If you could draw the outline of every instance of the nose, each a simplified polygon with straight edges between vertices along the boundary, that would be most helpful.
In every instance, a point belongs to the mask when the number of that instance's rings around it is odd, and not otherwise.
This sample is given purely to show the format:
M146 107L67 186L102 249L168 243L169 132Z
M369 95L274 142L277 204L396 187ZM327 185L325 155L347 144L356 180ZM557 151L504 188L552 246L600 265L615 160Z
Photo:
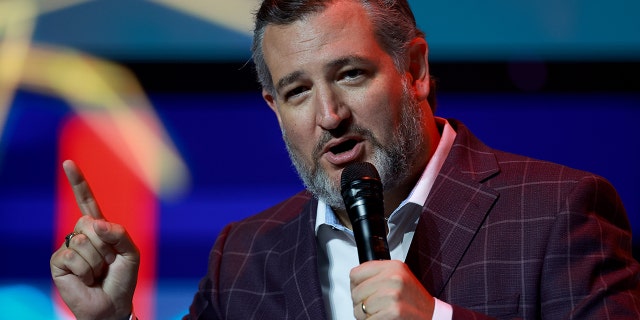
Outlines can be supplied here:
M320 127L328 131L331 131L339 128L342 123L351 116L348 106L344 103L339 94L328 88L323 90L318 90L316 97L316 121Z

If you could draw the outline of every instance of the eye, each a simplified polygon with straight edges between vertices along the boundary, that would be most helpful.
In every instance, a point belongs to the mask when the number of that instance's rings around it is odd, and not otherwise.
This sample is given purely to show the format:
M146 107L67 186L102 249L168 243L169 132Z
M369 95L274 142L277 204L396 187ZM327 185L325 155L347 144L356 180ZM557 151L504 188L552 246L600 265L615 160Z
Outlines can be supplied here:
M308 90L308 87L303 86L299 86L285 92L284 97L285 101L289 100L298 96L302 94Z
M353 80L358 78L364 75L365 73L365 71L361 69L351 69L342 73L342 78L346 80Z

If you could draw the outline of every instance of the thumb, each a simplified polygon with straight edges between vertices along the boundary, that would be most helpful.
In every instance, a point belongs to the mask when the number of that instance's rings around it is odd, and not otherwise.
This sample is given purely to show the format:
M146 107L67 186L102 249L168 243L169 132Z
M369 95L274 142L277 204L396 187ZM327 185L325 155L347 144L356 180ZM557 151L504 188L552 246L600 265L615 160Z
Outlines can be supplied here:
M125 229L120 225L103 220L95 220L93 223L93 227L96 234L103 242L112 246L112 248L117 254L134 259L138 259L140 253ZM110 263L111 258L104 257Z

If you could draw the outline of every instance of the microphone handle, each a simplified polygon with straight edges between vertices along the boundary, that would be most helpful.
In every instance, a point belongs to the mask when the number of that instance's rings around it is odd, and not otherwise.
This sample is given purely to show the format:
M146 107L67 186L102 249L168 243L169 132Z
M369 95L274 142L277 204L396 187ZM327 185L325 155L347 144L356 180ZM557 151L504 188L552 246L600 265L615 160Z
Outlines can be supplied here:
M352 227L358 250L359 261L362 263L373 260L390 260L390 255L386 235L386 229L383 213L377 214L371 214L372 208L365 208L365 205L355 205L350 210L356 210L355 214L351 216Z

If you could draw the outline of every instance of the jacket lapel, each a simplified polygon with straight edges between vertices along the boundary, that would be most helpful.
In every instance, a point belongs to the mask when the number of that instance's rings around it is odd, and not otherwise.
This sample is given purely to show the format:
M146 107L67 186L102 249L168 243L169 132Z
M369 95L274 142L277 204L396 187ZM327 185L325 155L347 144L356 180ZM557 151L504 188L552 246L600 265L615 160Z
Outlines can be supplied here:
M457 133L453 146L437 178L427 199L416 230L406 261L412 271L430 293L437 297L441 295L448 281L462 259L498 196L497 192L482 183L500 171L493 153L470 133L463 125L455 121L448 120Z
M307 201L296 218L285 225L282 230L282 240L278 249L281 256L280 270L292 270L284 280L283 285L287 313L293 310L299 311L299 314L288 314L286 318L301 319L325 319L326 315L321 285L319 281L317 262L317 243L315 237L315 218L317 210L317 201L307 193Z

